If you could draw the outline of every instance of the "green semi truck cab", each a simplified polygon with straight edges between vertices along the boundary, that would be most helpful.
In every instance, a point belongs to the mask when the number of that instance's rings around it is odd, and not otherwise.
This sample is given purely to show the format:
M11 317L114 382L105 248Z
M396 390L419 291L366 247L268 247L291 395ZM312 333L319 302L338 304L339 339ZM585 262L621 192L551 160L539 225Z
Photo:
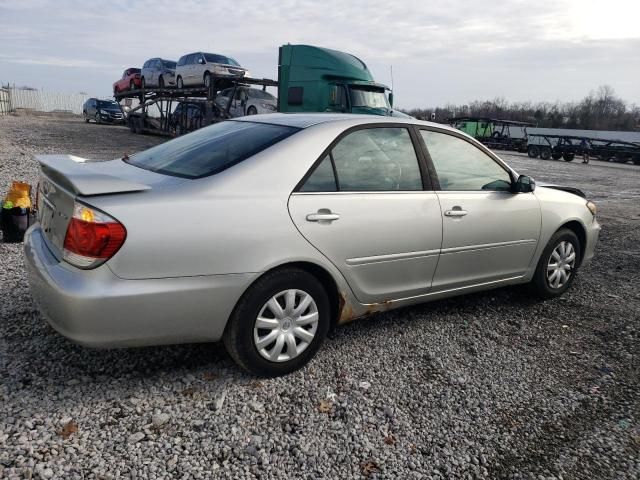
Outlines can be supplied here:
M363 61L351 54L329 49L307 45L288 45L280 46L279 53L278 76L278 111L283 112L334 112L371 114L389 116L406 116L399 112L395 112L392 107L393 95L388 87L375 82L371 73Z

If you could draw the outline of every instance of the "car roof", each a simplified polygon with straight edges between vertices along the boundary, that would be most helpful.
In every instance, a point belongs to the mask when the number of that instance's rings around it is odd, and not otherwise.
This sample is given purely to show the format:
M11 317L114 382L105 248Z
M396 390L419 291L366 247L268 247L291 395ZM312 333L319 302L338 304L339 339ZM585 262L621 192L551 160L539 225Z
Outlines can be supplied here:
M460 131L450 126L431 122L422 121L412 118L405 118L374 115L348 114L333 113L272 113L268 114L256 115L234 119L236 121L245 121L265 123L302 128L307 128L314 125L339 122L344 123L349 127L363 124L384 123L413 124L417 125L432 126L457 132Z

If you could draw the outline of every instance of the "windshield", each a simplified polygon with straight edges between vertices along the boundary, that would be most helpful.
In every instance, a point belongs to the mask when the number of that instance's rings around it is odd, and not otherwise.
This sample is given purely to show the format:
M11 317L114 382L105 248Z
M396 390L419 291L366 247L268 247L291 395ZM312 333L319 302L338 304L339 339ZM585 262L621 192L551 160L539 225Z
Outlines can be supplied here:
M300 130L294 127L241 121L224 121L177 138L131 156L125 162L144 169L173 176L193 179L215 174L232 166L264 150Z
M176 62L172 61L164 60L162 60L162 63L165 68L171 69L175 69L176 67Z
M117 102L108 100L98 100L97 105L100 108L116 109L120 109L120 105Z
M267 92L262 90L256 89L247 89L248 96L254 98L267 100L274 101L276 100L274 96Z
M212 63L216 63L237 66L241 66L234 59L220 55L208 53L203 53L204 56L207 62Z
M391 109L384 91L365 87L358 87L350 86L350 93L352 107L361 107Z

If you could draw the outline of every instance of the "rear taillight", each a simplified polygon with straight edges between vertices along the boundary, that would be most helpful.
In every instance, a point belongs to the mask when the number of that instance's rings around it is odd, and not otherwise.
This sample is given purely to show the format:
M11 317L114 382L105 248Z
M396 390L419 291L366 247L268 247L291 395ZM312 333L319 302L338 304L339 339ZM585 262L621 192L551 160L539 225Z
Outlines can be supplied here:
M68 225L64 241L63 258L68 262L77 267L86 269L95 268L113 256L123 244L126 238L126 230L123 225L109 215L87 206L79 203L75 203L73 215Z

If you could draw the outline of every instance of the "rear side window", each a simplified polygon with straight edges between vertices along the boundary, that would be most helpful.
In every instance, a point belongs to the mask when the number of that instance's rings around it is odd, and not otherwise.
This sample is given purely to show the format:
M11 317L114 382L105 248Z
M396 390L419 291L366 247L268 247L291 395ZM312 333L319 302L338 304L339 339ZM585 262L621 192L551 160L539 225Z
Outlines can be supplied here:
M409 132L406 128L375 127L355 131L347 135L338 142L328 156L319 164L300 189L301 192L334 191L415 191L424 189L417 156Z
M286 126L239 121L225 121L193 132L147 150L131 156L126 162L141 168L168 175L194 179L212 175L230 167L268 148L298 131L298 128Z
M317 167L301 188L300 191L305 192L333 192L337 191L337 185L330 155L327 155Z

